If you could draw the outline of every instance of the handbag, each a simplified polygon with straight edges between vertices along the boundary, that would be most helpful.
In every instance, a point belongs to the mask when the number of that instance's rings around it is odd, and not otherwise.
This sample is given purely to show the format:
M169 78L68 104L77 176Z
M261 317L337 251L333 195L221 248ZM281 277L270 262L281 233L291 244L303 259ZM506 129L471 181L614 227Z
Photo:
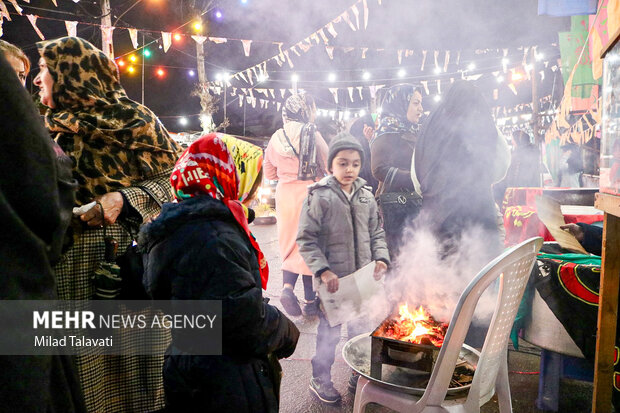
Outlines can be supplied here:
M392 191L393 181L398 170L394 167L389 169L384 182L383 191L377 198L377 202L380 208L384 224L384 228L395 229L401 228L405 219L413 219L419 214L422 204L422 197L414 191Z

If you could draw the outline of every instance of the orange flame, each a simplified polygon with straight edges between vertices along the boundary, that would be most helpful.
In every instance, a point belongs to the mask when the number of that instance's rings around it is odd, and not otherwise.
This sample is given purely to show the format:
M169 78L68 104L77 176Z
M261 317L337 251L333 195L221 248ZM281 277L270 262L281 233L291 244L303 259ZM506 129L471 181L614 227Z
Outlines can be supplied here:
M407 303L399 306L399 313L400 317L390 320L389 327L383 333L384 337L392 338L397 340L410 342L416 344L428 344L428 342L439 348L442 344L444 339L446 328L446 324L435 321L427 311L422 306L410 313Z

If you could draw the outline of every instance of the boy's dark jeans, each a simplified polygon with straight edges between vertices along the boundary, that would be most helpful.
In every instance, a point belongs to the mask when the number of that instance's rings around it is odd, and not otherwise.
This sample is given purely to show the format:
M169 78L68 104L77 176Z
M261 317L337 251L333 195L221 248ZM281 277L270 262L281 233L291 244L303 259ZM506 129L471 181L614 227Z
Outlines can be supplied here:
M313 377L318 378L324 381L331 381L331 367L335 360L335 350L340 340L341 324L331 328L322 309L319 312L319 323L317 331L316 349L315 356L311 359ZM366 332L370 333L365 319L361 318L347 322L347 329L348 337L351 338Z

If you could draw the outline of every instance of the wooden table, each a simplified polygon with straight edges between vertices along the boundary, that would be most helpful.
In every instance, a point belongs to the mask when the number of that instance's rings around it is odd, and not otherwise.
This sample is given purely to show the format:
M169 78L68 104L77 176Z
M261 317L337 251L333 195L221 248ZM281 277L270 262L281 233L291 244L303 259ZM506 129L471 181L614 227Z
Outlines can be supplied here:
M616 333L616 327L620 281L620 197L598 192L595 203L596 208L604 211L604 222L601 277L599 296L599 305L597 339L596 347L592 412L599 413L607 413L611 411L612 385L614 378L614 353Z

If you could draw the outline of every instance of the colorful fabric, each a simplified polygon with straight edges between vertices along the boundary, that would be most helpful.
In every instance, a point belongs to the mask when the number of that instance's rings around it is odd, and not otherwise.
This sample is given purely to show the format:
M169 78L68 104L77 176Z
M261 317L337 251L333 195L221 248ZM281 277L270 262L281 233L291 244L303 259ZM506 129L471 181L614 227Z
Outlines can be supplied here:
M225 143L234 161L239 177L239 201L243 202L248 198L257 178L258 178L262 169L263 159L263 150L258 146L226 134L217 134Z
M78 181L77 204L81 205L92 201L94 197L130 186L168 170L173 166L178 156L179 148L152 111L128 98L119 81L119 74L115 63L102 52L86 40L76 37L65 37L55 40L36 43L41 55L44 59L54 80L53 99L56 107L47 111L45 121L49 130L56 133L55 139L63 150L73 160L73 175Z
M175 197L180 201L198 196L208 195L223 202L229 209L238 223L246 233L257 254L260 270L262 286L266 290L269 272L268 264L258 244L250 231L245 210L239 199L239 177L233 157L224 140L214 132L204 136L192 143L186 150L176 164L170 178L174 191Z
M401 84L390 87L383 99L381 105L381 114L379 117L379 125L375 134L374 140L387 133L402 133L417 136L419 129L419 125L411 123L407 118L407 113L412 96L413 97L416 87L410 84Z

